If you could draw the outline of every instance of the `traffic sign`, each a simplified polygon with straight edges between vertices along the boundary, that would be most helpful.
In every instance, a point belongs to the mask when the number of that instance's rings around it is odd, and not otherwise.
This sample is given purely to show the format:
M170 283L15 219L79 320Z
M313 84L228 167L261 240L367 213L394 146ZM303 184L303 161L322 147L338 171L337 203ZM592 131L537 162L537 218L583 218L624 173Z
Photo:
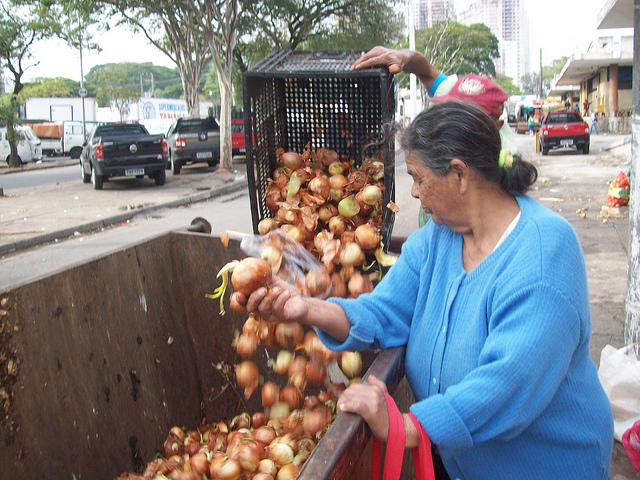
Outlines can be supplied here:
M78 95L81 97L86 97L88 93L88 90L86 88L82 87L78 90Z

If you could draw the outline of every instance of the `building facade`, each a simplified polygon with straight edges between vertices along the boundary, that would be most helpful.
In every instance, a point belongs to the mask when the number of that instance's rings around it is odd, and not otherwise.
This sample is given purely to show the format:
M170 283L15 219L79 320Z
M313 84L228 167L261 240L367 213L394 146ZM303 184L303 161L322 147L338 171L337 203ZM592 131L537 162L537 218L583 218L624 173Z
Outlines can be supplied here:
M522 77L530 71L530 60L529 23L524 0L478 0L467 9L457 13L457 21L466 25L477 23L482 23L488 26L491 31L499 40L499 46L500 58L494 60L497 71L511 78L516 85L522 86Z
M451 20L455 20L455 9L453 0L413 0L414 16L415 28L418 29L430 28L436 23Z

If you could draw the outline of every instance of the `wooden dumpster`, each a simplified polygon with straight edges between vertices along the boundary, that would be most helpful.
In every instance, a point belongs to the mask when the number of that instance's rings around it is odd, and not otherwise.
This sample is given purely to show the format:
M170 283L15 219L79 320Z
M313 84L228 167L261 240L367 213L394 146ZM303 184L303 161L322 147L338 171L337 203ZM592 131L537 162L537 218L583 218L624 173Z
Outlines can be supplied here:
M226 249L218 238L206 234L176 231L3 292L0 296L0 404L2 408L0 462L0 479L72 479L111 480L124 471L139 472L158 453L172 425L195 429L204 418L213 421L231 417L241 412L261 410L259 392L246 401L236 384L232 366L239 360L231 344L235 331L240 329L247 316L230 311L221 317L218 302L204 297L220 284L215 275L226 262L245 257L235 240ZM304 466L299 479L369 479L371 432L357 415L340 415ZM386 381L393 393L403 375L404 348L363 355L370 372ZM257 359L261 374L269 375L266 360L269 352L262 347ZM407 387L400 389L399 404L405 408L410 396Z

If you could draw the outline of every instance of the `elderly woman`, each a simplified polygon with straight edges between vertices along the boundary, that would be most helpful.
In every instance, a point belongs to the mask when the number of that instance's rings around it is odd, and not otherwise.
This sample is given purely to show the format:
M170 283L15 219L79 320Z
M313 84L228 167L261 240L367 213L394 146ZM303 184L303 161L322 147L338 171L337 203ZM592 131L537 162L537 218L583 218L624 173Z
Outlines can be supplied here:
M596 366L589 357L590 311L585 264L579 240L569 223L525 194L537 177L534 165L501 153L500 137L494 120L471 103L444 102L418 115L401 138L408 171L414 181L411 192L433 220L409 237L398 260L373 292L354 299L333 298L326 301L301 296L284 282L274 283L272 290L259 289L248 298L247 307L271 320L297 321L316 328L325 344L334 350L356 350L406 345L405 371L417 401L409 409L419 422L417 429L405 412L406 449L418 445L418 428L424 429L437 449L450 478L474 480L485 479L608 479L613 437L613 422L609 402L598 380ZM370 377L369 384L352 385L337 402L340 410L361 414L377 438L386 442L390 430L384 383Z

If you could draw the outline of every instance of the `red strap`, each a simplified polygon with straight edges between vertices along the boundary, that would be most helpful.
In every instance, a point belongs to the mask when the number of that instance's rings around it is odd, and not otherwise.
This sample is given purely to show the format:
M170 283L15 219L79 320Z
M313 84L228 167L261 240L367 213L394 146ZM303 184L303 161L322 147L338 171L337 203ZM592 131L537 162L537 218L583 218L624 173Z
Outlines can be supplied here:
M412 450L413 459L416 476L416 480L435 480L430 438L416 417L410 411L409 416L417 429L419 441L418 446Z
M393 398L389 395L385 394L389 419L389 429L386 447L385 459L383 475L383 480L399 480L401 472L405 444L405 431L402 416ZM373 442L372 475L372 480L380 480L380 475L381 445L381 441L374 437Z

